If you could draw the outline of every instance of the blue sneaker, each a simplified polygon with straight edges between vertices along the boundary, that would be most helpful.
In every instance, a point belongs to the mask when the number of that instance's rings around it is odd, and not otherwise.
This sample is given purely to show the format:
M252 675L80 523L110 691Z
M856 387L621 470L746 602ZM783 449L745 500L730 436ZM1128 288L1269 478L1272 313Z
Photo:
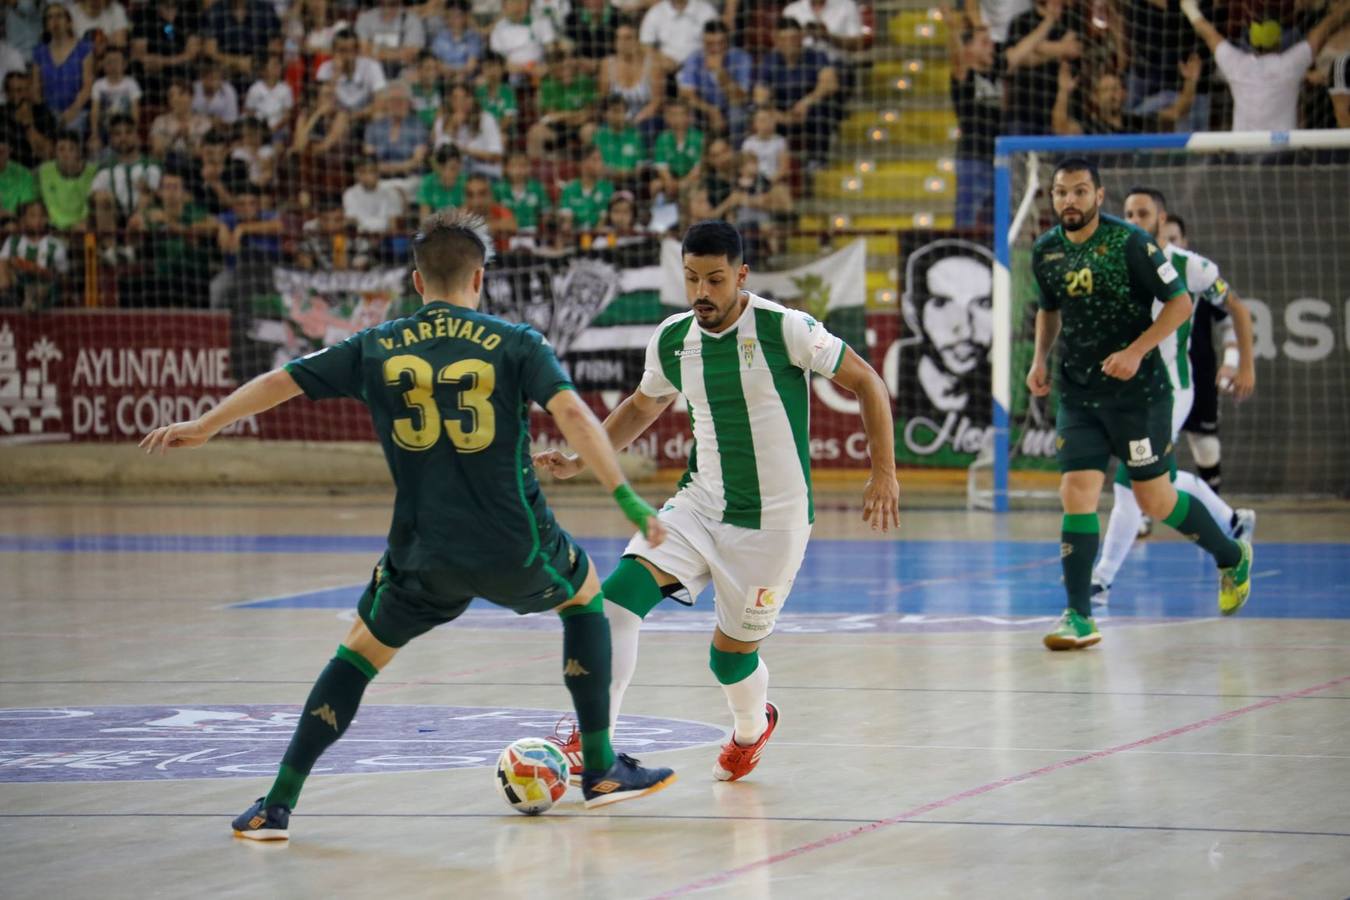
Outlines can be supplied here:
M265 797L260 797L251 807L235 819L232 824L233 832L236 837L259 841L275 841L288 840L288 825L291 809L277 803L264 809Z
M607 771L601 772L587 770L582 773L582 788L586 808L591 809L626 800L640 797L662 790L676 780L676 775L671 768L642 768L633 757L626 754L619 754L615 762Z

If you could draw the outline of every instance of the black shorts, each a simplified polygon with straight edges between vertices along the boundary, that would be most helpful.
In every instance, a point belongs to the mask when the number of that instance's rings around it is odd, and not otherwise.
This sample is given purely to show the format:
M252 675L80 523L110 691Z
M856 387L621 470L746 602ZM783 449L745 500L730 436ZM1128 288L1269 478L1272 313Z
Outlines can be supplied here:
M1061 472L1088 470L1106 471L1112 456L1122 461L1131 482L1148 480L1171 471L1174 452L1171 421L1172 399L1170 394L1146 405L1135 403L1109 403L1099 406L1090 406L1061 396L1056 422L1057 438L1057 455Z
M358 614L376 640L389 647L400 647L437 626L458 618L468 607L473 598L480 597L521 615L552 610L567 601L580 589L590 570L589 556L560 528L553 528L528 565L413 571L399 570L393 566L386 550L357 606Z
M1201 302L1196 309L1189 354L1194 392L1193 406L1180 430L1200 435L1217 435L1219 428L1219 394L1216 382L1219 361L1213 343L1213 323L1227 317L1207 302Z

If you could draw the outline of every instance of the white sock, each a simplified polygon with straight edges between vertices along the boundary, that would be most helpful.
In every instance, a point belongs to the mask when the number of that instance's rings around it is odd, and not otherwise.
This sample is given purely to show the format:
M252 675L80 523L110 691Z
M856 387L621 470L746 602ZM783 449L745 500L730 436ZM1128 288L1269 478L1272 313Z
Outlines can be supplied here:
M1106 585L1112 584L1131 547L1137 538L1139 526L1142 520L1142 513L1132 490L1119 484L1113 483L1114 502L1101 547L1101 556L1093 572L1093 580Z
M1193 473L1186 471L1178 471L1176 478L1175 485L1178 490L1183 490L1202 503L1225 534L1231 535L1233 510L1209 485Z
M610 692L610 706L611 734L619 716L620 707L627 688L631 681L636 668L640 630L643 619L633 612L605 598L604 611L609 624L612 648L612 670Z
M768 726L766 707L769 672L764 660L760 657L757 667L749 676L736 683L722 685L734 720L733 740L743 746L751 745L761 737Z

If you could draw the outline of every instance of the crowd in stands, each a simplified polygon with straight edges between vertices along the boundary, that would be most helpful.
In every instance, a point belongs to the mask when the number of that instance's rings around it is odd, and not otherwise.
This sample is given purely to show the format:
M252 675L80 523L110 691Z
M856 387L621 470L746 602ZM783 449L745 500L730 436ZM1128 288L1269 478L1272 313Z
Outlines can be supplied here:
M798 0L785 8L754 0L556 0L0 0L0 69L4 92L0 123L0 225L13 237L0 248L0 303L36 308L57 302L56 276L90 254L141 302L226 306L243 287L242 263L283 261L289 265L369 265L407 255L406 235L422 215L449 206L467 207L484 215L499 246L560 255L632 234L665 233L696 217L723 216L768 239L787 220L809 172L824 164L843 111L843 53L864 41L856 0ZM343 234L351 253L315 252L323 237Z
M39 308L61 302L61 273L91 266L114 275L96 290L140 304L229 305L246 289L248 263L357 267L406 257L406 236L422 215L449 206L469 207L484 215L500 248L561 255L638 234L665 234L698 217L724 217L742 227L762 251L772 253L836 147L845 109L888 104L862 90L874 8L849 0L551 0L0 0L0 231L0 304ZM958 227L988 224L993 140L997 135L1350 126L1350 0L1194 0L968 0L960 11L943 7L955 114Z
M967 0L963 9L945 8L953 106L959 119L957 226L988 225L992 202L994 138L1002 134L1051 134L1062 135L1218 131L1287 131L1295 128L1350 127L1350 0L990 0Z

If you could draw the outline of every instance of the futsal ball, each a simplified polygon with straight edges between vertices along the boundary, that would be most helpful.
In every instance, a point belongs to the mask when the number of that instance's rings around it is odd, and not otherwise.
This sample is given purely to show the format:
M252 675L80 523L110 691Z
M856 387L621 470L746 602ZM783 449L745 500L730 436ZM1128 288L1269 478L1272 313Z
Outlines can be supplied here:
M503 749L497 763L495 780L498 791L512 808L525 815L538 815L550 809L565 794L569 776L569 766L563 753L556 745L543 738L522 738Z

